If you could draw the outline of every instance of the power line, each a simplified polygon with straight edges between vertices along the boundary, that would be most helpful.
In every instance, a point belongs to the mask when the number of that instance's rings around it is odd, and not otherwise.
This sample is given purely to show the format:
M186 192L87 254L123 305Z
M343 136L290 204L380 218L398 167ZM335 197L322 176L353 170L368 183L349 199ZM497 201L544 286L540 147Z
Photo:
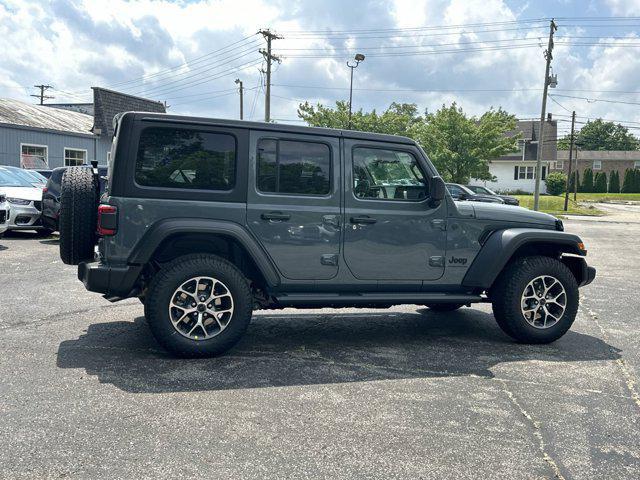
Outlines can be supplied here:
M343 47L337 48L331 46L319 47L293 48L279 48L278 52L291 51L325 51L329 50L333 51L340 50L345 50L349 52L356 50L390 49L405 48L422 48L448 46L466 45L492 43L526 41L530 42L536 39L531 37L518 37L514 38L497 39L485 40L481 40L464 42L444 43L439 43L428 45L423 44L419 45L388 45Z
M495 51L512 50L526 48L539 48L541 47L540 43L532 43L530 44L514 45L494 46L464 49L457 49L435 50L411 52L379 53L372 53L368 54L368 57L392 57L413 56L432 55L452 53L461 53L487 51ZM345 54L302 54L300 55L286 55L285 58L345 58Z
M224 66L246 57L254 54L255 52L253 47L233 54L221 59L213 65L207 65L199 68L181 78L173 79L175 80L165 81L160 85L153 87L146 87L134 94L148 93L155 91L165 91L167 86L184 82L191 79L200 78L204 75L219 69Z
M254 59L242 64L234 66L222 72L218 72L215 76L202 79L202 76L191 81L172 88L166 89L162 88L158 91L156 91L151 95L158 96L166 95L168 93L182 90L199 85L231 75L233 75L240 71L260 64L259 60Z
M150 74L144 75L130 80L107 85L113 87L134 83L143 82L151 78L152 78L174 72L188 66L192 66L204 62L206 58L220 56L218 55L229 53L227 50L234 46L234 49L246 46L247 45L237 45L247 41L258 34L255 33L225 46L189 60L184 61L183 63L177 66L169 68Z
M449 29L467 27L490 26L501 25L511 25L515 24L548 22L551 18L543 17L533 19L522 19L507 21L487 22L443 25L418 27L396 28L372 29L329 30L296 30L282 31L286 34L296 34L307 33L311 34L318 33L354 33L377 32L410 31L437 30Z
M550 97L556 96L559 97L575 99L587 101L589 103L595 103L599 102L612 103L620 104L635 105L640 105L640 102L633 102L620 100L602 99L583 97L566 95L558 94L550 95Z

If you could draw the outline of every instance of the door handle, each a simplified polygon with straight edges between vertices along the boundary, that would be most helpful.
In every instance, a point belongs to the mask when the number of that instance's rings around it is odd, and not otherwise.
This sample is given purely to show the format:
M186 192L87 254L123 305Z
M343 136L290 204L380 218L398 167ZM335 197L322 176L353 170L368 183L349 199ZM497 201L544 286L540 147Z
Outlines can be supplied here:
M358 217L352 217L350 218L350 222L354 224L373 224L377 222L377 220L368 216L360 216Z
M270 212L268 213L262 213L260 217L264 220L273 220L286 221L290 219L291 215L289 214L284 213L280 212Z

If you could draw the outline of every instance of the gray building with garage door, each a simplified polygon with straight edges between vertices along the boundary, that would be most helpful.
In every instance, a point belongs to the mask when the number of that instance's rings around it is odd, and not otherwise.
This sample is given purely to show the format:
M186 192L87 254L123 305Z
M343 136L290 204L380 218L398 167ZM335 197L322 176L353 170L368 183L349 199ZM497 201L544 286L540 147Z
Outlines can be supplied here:
M144 111L165 113L165 108L162 103L128 95L94 86L93 91L94 101L89 110L84 103L82 109L74 109L73 104L55 105L34 105L10 99L0 99L0 164L26 168L45 169L86 164L97 158L99 164L107 165L113 132L113 118L116 114L126 111ZM92 111L93 115L86 113Z

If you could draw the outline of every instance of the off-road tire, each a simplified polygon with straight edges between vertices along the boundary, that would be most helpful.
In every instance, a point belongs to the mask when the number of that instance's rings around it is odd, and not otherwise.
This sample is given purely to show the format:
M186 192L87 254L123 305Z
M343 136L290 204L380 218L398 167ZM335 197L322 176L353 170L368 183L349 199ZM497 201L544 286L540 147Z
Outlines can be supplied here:
M83 261L92 260L94 256L94 250L97 240L96 228L97 224L97 207L99 192L99 186L90 168L82 167L69 167L62 176L61 187L59 229L60 237L59 242L61 259L65 264L76 265Z
M578 285L574 276L568 267L559 260L554 258L543 256L525 256L510 262L498 278L490 291L490 296L494 316L500 328L508 335L520 343L538 344L549 343L561 338L571 327L577 313L579 301ZM552 326L544 329L536 328L528 323L521 310L521 303L524 290L530 281L541 275L547 275L555 277L564 287L566 294L566 308L559 320Z
M435 312L450 312L455 311L464 306L464 304L456 303L430 303L424 305Z
M146 318L152 333L160 345L177 356L191 358L211 357L221 354L234 346L246 331L252 317L253 297L247 280L238 268L226 260L212 254L194 254L180 257L167 264L155 275L150 284L145 297L144 309ZM194 340L186 337L177 332L170 320L168 307L175 290L186 281L197 276L208 276L216 278L225 284L233 298L234 309L228 325L224 330L214 337L204 340Z

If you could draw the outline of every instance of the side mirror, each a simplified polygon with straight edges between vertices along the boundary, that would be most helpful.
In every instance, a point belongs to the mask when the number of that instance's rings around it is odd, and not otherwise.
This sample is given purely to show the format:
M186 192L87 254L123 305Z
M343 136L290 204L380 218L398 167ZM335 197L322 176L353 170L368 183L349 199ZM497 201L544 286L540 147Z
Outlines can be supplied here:
M446 189L445 184L443 180L440 176L436 176L430 179L430 199L432 203L439 202L445 199L445 195Z

